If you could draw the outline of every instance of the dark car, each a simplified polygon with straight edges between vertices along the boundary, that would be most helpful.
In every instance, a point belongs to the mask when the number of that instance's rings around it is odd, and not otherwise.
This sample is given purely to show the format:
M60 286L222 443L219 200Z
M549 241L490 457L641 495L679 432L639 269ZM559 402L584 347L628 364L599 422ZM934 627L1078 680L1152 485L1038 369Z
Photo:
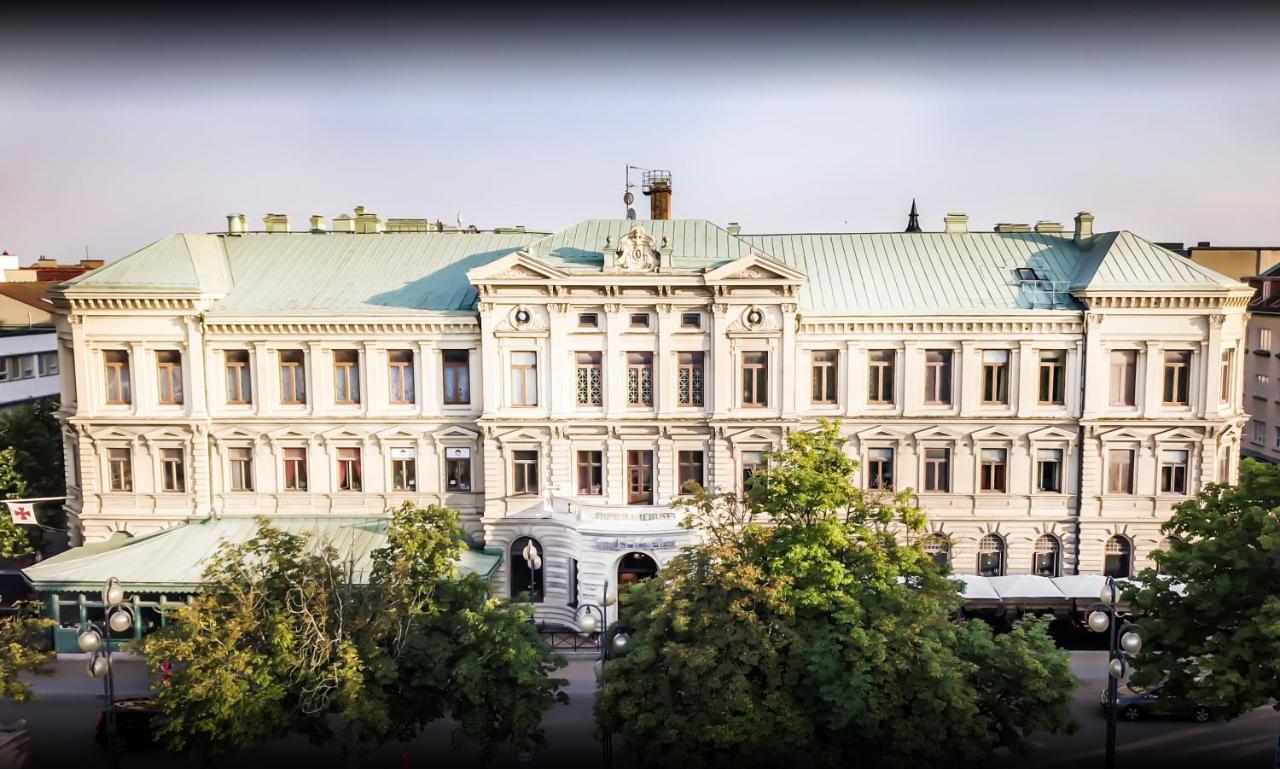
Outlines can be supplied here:
M1129 721L1135 721L1145 718L1176 718L1189 719L1199 723L1208 722L1212 717L1212 712L1209 707L1201 703L1162 696L1163 686L1156 686L1141 691L1117 692L1117 712L1119 717ZM1104 688L1100 697L1100 703L1104 711L1107 709L1107 692Z
M125 698L115 702L115 714L117 741L121 748L148 748L157 746L153 723L160 712L151 698ZM105 708L100 714L97 722L95 738L99 745L107 746L107 713Z

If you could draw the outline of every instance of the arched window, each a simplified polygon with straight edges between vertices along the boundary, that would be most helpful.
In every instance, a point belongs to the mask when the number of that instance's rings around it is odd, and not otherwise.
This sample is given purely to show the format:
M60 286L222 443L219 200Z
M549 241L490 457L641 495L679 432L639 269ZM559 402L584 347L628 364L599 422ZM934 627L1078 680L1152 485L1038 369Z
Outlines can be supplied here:
M542 602L544 597L544 570L539 563L534 563L540 568L532 568L523 551L531 542L540 561L544 556L542 545L538 541L529 537L519 537L512 543L510 550L510 596L514 599L529 598L536 603Z
M1044 534L1037 539L1034 546L1033 567L1033 573L1040 576L1049 577L1055 577L1060 576L1060 562L1061 544L1057 537L1051 534Z
M1005 560L1005 545L1003 539L998 534L986 534L979 543L978 564L978 574L987 577L1002 576L1004 572Z
M923 541L923 551L928 554L939 567L949 565L950 559L950 541L945 535L939 534L933 534L926 537Z
M1126 538L1117 535L1110 538L1106 543L1104 550L1104 575L1116 578L1122 578L1131 576L1132 564L1132 546Z
M1167 574L1162 558L1164 554L1168 552L1176 545L1181 543L1180 537L1172 536L1165 536L1158 545L1157 551L1153 552L1152 557L1157 565L1157 573L1162 574Z

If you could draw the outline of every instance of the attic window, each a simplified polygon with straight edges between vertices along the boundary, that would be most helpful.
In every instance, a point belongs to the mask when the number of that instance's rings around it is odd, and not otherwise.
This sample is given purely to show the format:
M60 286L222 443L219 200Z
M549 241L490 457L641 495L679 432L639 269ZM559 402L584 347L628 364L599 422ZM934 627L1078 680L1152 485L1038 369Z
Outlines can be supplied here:
M1015 268L1015 273L1020 281L1038 281L1042 279L1033 268L1025 267Z
M701 326L701 314L696 312L689 313L681 313L681 327L687 329L699 329Z
M599 328L599 321L598 314L593 312L587 312L585 313L580 313L578 317L578 323L579 327L588 328Z
M630 326L633 328L649 328L649 313L633 313L630 317Z

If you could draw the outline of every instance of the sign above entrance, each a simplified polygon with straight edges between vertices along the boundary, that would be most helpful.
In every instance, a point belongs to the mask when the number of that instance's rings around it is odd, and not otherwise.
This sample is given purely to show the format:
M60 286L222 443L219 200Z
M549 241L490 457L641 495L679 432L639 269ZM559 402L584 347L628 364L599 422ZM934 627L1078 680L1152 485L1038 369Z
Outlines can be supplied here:
M597 540L592 543L593 549L603 551L642 551L673 550L678 547L676 540L654 540L650 541L613 539L611 540Z

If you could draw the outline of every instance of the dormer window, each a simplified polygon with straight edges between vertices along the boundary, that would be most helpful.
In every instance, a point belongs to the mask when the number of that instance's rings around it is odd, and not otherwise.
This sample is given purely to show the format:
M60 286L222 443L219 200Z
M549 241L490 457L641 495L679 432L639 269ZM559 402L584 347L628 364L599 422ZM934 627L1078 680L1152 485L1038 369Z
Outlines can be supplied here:
M1025 267L1015 268L1015 273L1019 281L1038 281L1042 279L1033 268Z

